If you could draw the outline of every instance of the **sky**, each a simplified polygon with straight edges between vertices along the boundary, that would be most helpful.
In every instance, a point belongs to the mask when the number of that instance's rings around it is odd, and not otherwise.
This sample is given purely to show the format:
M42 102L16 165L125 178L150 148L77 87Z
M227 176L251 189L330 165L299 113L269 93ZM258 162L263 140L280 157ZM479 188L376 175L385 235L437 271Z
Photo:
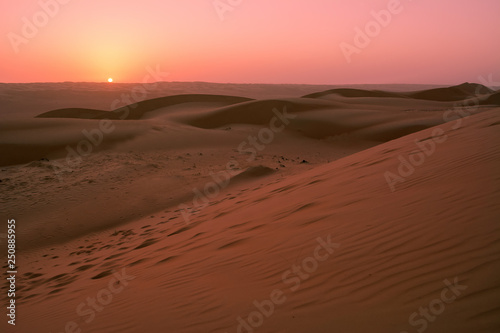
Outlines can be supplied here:
M105 82L110 76L116 82L169 81L195 81L245 83L349 84L386 83L456 84L464 82L479 82L478 77L491 75L500 82L500 0L147 0L135 1L113 0L2 0L0 4L0 82L50 82L75 81ZM152 69L163 74L151 76Z

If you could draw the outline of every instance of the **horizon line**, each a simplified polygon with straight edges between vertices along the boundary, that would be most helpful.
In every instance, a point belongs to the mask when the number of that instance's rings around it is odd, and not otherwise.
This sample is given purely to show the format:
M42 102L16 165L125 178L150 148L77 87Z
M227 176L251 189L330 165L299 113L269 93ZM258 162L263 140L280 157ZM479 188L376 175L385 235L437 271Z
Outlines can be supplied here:
M351 86L356 85L422 85L445 86L455 86L465 84L479 84L481 83L465 81L460 83L273 83L251 82L224 82L202 81L198 81L158 81L142 83L143 82L132 82L134 81L126 82L116 81L112 82L102 81L42 81L20 82L0 82L0 84L53 84L76 83L88 83L112 85L127 84L145 84L143 85L162 83L195 83L218 84L250 85L299 85L322 86L332 86L347 85Z

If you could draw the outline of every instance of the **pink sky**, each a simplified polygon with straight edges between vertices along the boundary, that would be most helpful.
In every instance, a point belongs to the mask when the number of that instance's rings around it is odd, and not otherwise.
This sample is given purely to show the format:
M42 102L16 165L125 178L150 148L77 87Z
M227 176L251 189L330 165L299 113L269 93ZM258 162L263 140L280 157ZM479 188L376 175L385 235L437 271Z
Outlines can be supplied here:
M0 60L0 82L79 81L103 81L112 76L116 82L141 82L147 73L146 67L158 67L169 74L165 81L208 81L212 82L341 84L356 83L421 83L454 84L466 81L478 82L478 77L491 74L500 82L500 0L401 0L398 13L391 14L391 22L370 38L370 44L352 55L349 64L341 49L340 43L354 44L355 27L363 28L374 19L369 13L387 9L390 0L220 0L221 4L233 2L233 10L225 12L222 21L213 4L214 0L148 0L134 1L112 0L18 0L0 2L0 30L2 34ZM40 27L23 35L24 18L31 22L36 19ZM59 4L51 17L43 13L40 3Z

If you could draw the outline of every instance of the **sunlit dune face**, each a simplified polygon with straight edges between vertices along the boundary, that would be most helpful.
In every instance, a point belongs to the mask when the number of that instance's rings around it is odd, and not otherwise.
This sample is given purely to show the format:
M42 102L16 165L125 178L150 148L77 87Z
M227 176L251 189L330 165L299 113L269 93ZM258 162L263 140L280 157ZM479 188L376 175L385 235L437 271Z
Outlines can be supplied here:
M113 80L112 78L108 78L108 80L106 80L110 83L114 81Z

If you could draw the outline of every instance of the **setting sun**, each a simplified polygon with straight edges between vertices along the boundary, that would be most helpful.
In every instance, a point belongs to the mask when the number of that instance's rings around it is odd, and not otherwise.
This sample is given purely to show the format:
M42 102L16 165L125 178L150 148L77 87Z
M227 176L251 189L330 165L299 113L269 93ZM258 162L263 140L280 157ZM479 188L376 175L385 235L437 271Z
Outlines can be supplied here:
M113 79L112 78L108 78L108 80L107 81L111 83L112 81L113 83Z

